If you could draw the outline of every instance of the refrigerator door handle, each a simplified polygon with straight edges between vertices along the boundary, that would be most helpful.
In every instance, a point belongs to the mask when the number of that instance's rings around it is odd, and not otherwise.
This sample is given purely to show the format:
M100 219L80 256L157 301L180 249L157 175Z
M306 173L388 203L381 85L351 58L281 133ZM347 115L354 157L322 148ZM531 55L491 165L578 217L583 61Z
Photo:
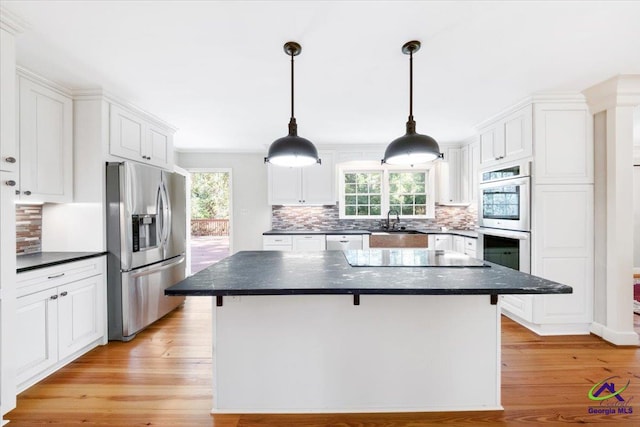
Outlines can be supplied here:
M133 278L139 277L147 275L172 268L186 260L184 255L179 256L150 266L147 266L126 272L128 274Z
M166 246L168 241L171 234L171 221L172 223L171 214L172 216L171 207L171 202L169 198L169 194L165 184L164 179L161 183L161 189L164 200L163 223L163 246Z

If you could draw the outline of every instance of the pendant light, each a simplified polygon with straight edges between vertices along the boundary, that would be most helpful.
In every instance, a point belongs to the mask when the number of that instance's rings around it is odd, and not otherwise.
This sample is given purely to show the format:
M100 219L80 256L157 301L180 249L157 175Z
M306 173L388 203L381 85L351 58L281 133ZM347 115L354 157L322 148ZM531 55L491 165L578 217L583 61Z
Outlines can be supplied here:
M291 118L288 126L289 132L287 136L278 139L270 145L267 157L264 158L265 163L269 163L280 166L298 167L321 163L316 147L308 140L297 135L297 125L294 113L294 57L300 54L301 50L301 45L291 41L284 44L284 50L287 55L291 56Z
M410 93L409 116L406 125L406 134L392 141L386 148L382 164L403 165L411 165L429 162L438 158L443 158L443 154L441 153L437 142L432 137L416 133L416 124L413 118L413 53L419 51L421 44L419 41L409 41L402 46L402 53L410 55Z

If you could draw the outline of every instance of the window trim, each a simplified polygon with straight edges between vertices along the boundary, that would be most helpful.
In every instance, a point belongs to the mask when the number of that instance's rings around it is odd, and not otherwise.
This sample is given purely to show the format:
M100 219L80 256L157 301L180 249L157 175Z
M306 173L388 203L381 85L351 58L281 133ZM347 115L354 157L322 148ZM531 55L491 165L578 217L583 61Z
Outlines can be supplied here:
M436 199L435 190L435 165L433 164L423 167L408 167L384 165L360 164L355 165L346 163L338 166L338 172L339 214L339 219L354 220L373 220L386 218L390 207L389 178L389 172L425 172L427 181L427 192L426 215L400 215L401 218L414 219L434 219ZM345 214L345 202L344 174L353 172L382 172L381 193L381 214L364 216L350 215Z

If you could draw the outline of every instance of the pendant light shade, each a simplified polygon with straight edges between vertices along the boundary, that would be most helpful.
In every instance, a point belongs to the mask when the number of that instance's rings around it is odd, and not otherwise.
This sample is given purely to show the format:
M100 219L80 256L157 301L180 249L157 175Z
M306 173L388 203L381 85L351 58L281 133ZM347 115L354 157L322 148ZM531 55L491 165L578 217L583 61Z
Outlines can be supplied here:
M410 56L410 107L409 116L406 126L406 134L392 141L386 148L382 164L403 165L411 165L425 163L443 157L441 153L437 142L432 137L416 133L416 124L413 118L413 53L419 50L421 45L419 41L411 41L404 44L402 48L402 52Z
M284 50L287 55L291 56L291 116L289 124L289 131L288 135L278 139L270 145L267 156L264 160L265 162L280 166L298 167L321 163L316 148L310 140L297 136L297 125L294 113L294 56L300 55L301 49L300 43L292 42L287 42L284 46Z

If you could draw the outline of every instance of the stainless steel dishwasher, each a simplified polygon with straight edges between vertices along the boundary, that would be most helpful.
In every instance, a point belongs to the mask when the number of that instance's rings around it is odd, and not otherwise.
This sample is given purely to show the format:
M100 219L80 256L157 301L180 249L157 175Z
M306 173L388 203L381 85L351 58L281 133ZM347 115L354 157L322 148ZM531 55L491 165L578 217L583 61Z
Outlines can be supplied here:
M326 235L326 250L363 250L363 235Z

